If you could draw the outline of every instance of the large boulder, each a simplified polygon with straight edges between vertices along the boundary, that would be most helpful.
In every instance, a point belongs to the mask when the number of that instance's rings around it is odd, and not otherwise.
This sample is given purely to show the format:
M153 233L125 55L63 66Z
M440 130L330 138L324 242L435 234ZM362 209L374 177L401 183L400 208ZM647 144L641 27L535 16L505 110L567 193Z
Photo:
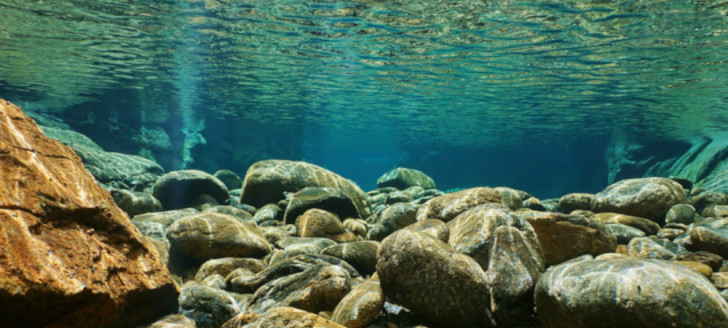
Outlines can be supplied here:
M85 167L96 179L102 186L116 188L131 189L140 191L152 185L160 175L164 173L163 168L155 162L140 156L105 151L94 142L84 135L69 129L47 126L43 126L42 130L48 137L55 139L68 146L80 157Z
M377 255L378 262L376 268L385 295L394 302L407 308L417 315L436 324L448 327L470 327L474 325L495 326L490 309L490 293L486 274L475 260L458 252L447 244L428 235L406 229L402 229L392 234L383 240Z
M248 170L244 179L240 203L248 204L259 207L269 203L276 203L285 198L284 192L294 193L306 187L327 187L339 189L353 202L357 209L360 218L364 219L370 215L370 210L366 200L366 195L355 183L321 167L306 162L282 160L265 160L254 163Z
M377 188L393 187L402 190L415 186L421 187L424 189L431 189L436 188L435 182L431 178L421 171L407 168L398 167L388 172L377 179Z
M597 328L630 327L656 328L669 327L702 327L707 328L728 327L728 304L708 280L698 273L681 265L659 260L623 259L589 260L581 259L552 267L541 277L537 285L535 299L541 324L546 328L572 328L593 327Z
M69 148L44 136L38 126L17 107L6 101L0 99L0 177L0 254L0 327L72 326L77 327L127 327L155 318L175 303L178 292L156 250L132 224L124 212L117 208L109 193L98 186L93 176L87 172L78 156Z
M213 199L219 204L225 205L229 203L228 189L222 182L210 174L197 170L181 170L167 173L158 179L153 187L152 194L156 198L161 202L165 210L172 210L201 205L206 199L203 195L207 195Z
M428 219L438 219L447 222L453 219L461 213L469 209L484 203L501 203L501 195L499 191L495 189L486 187L476 187L442 195L429 200L420 207L417 214L417 221L422 221Z
M682 186L677 182L671 179L654 177L652 178L643 178L622 180L611 185L602 191L594 195L594 197L591 201L591 207L594 212L611 212L625 214L645 218L659 222L664 222L665 216L672 206L679 204L686 204L688 201Z

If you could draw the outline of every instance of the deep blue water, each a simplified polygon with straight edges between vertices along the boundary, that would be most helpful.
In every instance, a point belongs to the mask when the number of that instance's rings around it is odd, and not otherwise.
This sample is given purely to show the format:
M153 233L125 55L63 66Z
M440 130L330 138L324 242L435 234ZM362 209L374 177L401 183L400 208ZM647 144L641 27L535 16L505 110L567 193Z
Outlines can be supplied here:
M29 111L54 114L110 151L141 154L160 163L166 170L197 168L212 172L223 167L242 174L256 160L275 158L305 160L325 167L357 182L365 190L374 189L377 176L398 165L420 169L432 176L440 189L506 185L527 191L540 198L557 197L568 192L596 192L608 184L607 149L619 144L641 144L646 157L676 155L694 139L721 133L728 122L728 7L722 1L505 1L172 1L48 1L0 0L0 95ZM167 135L168 143L138 137L150 131Z

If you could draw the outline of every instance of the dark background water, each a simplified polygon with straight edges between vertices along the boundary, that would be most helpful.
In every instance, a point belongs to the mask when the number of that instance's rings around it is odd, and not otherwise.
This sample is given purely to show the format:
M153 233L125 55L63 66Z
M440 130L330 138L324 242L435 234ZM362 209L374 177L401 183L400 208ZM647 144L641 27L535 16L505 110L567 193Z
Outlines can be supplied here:
M506 185L527 191L539 197L556 197L568 192L595 192L607 185L616 148L638 147L644 158L676 156L695 140L721 133L728 122L728 7L721 1L345 1L100 1L48 1L0 0L0 95L30 111L58 116L107 150L141 155L157 161L167 170L197 168L210 172L224 167L242 174L256 160L279 158L310 161L356 181L364 189L374 189L377 176L398 165L420 169L433 177L440 189ZM624 170L616 177L625 178L645 172Z

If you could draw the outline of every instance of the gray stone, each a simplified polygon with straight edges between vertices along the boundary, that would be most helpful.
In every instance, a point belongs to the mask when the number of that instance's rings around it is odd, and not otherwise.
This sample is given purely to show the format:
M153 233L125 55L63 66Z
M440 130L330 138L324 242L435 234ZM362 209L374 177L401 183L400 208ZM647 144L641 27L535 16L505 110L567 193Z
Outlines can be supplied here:
M351 290L339 303L334 310L331 320L348 328L363 328L373 321L382 308L384 303L384 295L378 280L370 279L365 282L358 285Z
M200 266L194 278L194 282L199 282L212 275L216 274L226 278L232 271L239 268L243 268L253 273L257 273L265 269L266 265L261 260L249 258L240 258L229 257L225 258L220 258L208 260Z
M603 212L592 215L588 218L589 221L600 224L621 224L633 227L642 231L647 235L654 235L659 231L660 225L650 220L644 218L633 216L616 213Z
M212 174L226 186L228 190L240 189L242 185L242 179L235 172L225 169L221 169Z
M695 221L695 209L692 205L686 204L677 204L670 208L671 209L667 212L665 222L668 223L677 223L690 224Z
M565 213L569 213L575 210L591 210L591 202L594 197L594 194L584 193L571 193L563 196L559 199L558 206L561 211Z
M728 229L723 229L704 226L695 226L690 231L690 237L692 244L696 249L711 252L719 255L725 258L728 257Z
M591 327L598 328L631 327L656 328L669 327L702 327L709 328L728 327L728 304L708 280L699 274L683 266L660 260L622 259L610 260L586 260L566 263L550 268L540 279L536 287L535 299L539 317L544 328L576 328Z
M368 217L371 213L366 201L366 195L355 183L321 167L305 162L281 160L265 160L254 163L247 171L243 185L240 203L248 204L259 207L269 203L276 203L284 198L284 192L296 192L306 187L328 187L340 189L355 205L361 219Z
M485 271L491 297L491 310L498 325L515 326L532 324L533 310L533 289L539 276L544 270L544 256L538 236L532 226L523 218L510 211L494 208L486 204L467 210L448 223L450 234L449 244L456 250L473 258Z
M327 319L315 314L292 307L281 306L271 309L260 315L249 312L243 312L225 323L221 328L316 328L347 328Z
M156 198L161 202L165 210L169 210L178 209L200 205L210 197L220 204L225 205L229 203L228 189L222 182L210 174L197 170L182 170L168 173L159 178L153 187L152 194ZM208 195L207 199L204 195Z
M666 214L673 205L680 204L687 204L688 200L681 185L673 180L665 178L640 178L636 179L629 179L616 182L594 196L591 203L591 207L594 212L612 212L636 216L645 218L659 222L664 220Z
M110 188L110 193L114 199L115 203L131 217L140 214L152 212L158 212L162 211L162 206L160 202L150 194L122 189Z
M628 244L631 239L645 236L644 231L638 229L627 225L615 223L613 224L605 224L603 227L605 232L610 235L614 236L619 244Z
M321 254L328 255L340 258L350 264L363 276L372 275L376 270L376 265L377 261L376 254L380 243L373 241L359 241L357 242L353 242L334 245L326 248L321 251Z
M393 232L416 222L416 217L419 206L417 205L406 203L397 203L388 207L379 214L379 218L375 225L368 231L367 239L376 240L380 241Z
M265 221L274 220L283 220L283 212L277 204L267 204L257 210L254 216L254 221L259 224Z
M195 321L197 328L215 328L219 327L235 315L240 311L240 306L235 298L226 292L220 289L194 284L189 284L182 287L179 299L179 313L182 315Z
M168 227L166 234L171 244L171 251L196 260L205 260L224 257L263 257L271 251L271 247L263 236L258 230L256 226L229 215L218 213L203 212L187 216L177 221Z
M477 262L471 258L458 252L445 243L428 235L406 229L402 229L385 238L378 251L377 273L380 279L382 290L392 301L409 309L415 314L436 324L451 327L468 327L481 324L488 326L494 326L489 307L490 303L490 293L485 273Z
M676 258L677 254L661 245L654 240L646 237L632 239L627 246L628 254L634 257L649 259L656 259L671 260Z
M357 208L353 201L344 193L339 188L317 187L306 187L295 193L287 193L286 197L288 201L288 205L285 210L284 217L284 222L290 224L294 223L298 217L308 210L314 208L324 210L335 214L341 218L359 218Z
M165 230L172 224L178 220L189 215L193 214L198 213L198 210L191 208L186 208L186 209L166 211L161 212L149 213L137 215L132 218L132 223L141 222L156 222L162 224Z
M415 186L421 187L424 189L431 189L436 188L435 182L428 176L424 173L418 170L398 167L384 174L377 179L377 188L392 187L402 190Z
M220 213L233 216L243 220L249 223L254 223L253 217L248 211L228 205L215 205L211 206L204 206L202 212Z
M331 246L336 245L336 242L328 238L296 237L290 237L276 242L275 244L282 249L274 252L269 261L270 266L276 264L282 261L299 255L312 254L319 254L324 249Z

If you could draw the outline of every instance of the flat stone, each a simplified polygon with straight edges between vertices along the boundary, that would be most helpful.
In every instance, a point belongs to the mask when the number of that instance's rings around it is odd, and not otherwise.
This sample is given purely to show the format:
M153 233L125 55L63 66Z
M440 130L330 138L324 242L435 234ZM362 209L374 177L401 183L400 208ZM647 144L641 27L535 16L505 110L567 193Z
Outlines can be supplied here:
M200 212L180 219L168 227L166 234L171 244L171 251L183 255L188 258L196 260L205 260L226 257L263 257L271 251L271 247L259 231L256 226L229 215L209 212Z
M279 328L346 328L346 327L315 314L291 307L277 307L271 309L260 315L248 313L242 313L224 324L221 328L270 328L274 327Z
M645 218L658 222L664 221L665 216L671 207L678 204L687 204L688 200L681 185L673 180L666 178L639 178L637 179L629 179L616 182L595 195L591 203L591 207L594 212L613 212Z
M379 215L378 221L376 223L367 234L367 239L380 241L395 231L410 225L416 222L416 218L417 212L420 206L414 204L404 203L396 203L383 210Z
M421 221L427 219L438 219L447 222L453 219L461 213L473 207L486 203L501 203L500 192L492 188L482 187L477 187L443 195L431 199L421 206L417 214L417 221Z
M653 221L644 218L633 216L616 213L602 212L604 213L597 213L587 218L591 221L601 224L621 224L633 227L642 231L647 235L655 235L659 231L660 227L658 224Z
M373 321L384 305L384 295L378 280L370 279L365 282L358 285L351 290L339 303L334 310L331 320L348 328L363 328Z
M382 289L387 297L394 302L407 308L417 315L436 324L451 327L468 327L481 324L488 326L494 326L490 311L490 293L485 273L477 262L471 258L458 252L443 242L425 234L404 229L396 232L384 239L378 251L377 273L380 279Z
M110 194L100 187L71 149L45 136L34 122L17 107L0 98L0 213L0 315L0 327L13 327L69 326L76 327L125 327L143 323L159 316L174 304L178 291L157 250L133 225L126 214L116 206Z
M295 224L300 237L321 237L333 239L334 236L342 234L346 232L338 216L332 213L316 208L312 208L305 212L295 220Z
M269 260L269 264L272 265L276 264L285 260L299 255L310 254L319 254L324 249L331 246L336 245L336 242L328 238L298 237L288 237L275 243L279 247L283 250L278 250L273 254Z
M266 267L265 263L261 260L249 258L242 258L228 257L226 258L220 258L208 260L200 266L194 278L194 282L199 282L211 275L216 274L226 277L233 271L239 268L243 268L253 273L257 273L265 269Z
M152 212L158 212L162 211L162 206L160 202L150 194L122 189L111 189L110 193L116 202L117 206L127 213L130 218L136 215Z
M287 193L288 206L286 208L284 214L284 222L290 224L294 223L298 217L308 210L315 208L336 214L339 218L360 218L355 204L344 192L337 188L319 187L306 187L295 193Z
M690 230L690 238L694 247L699 250L703 250L717 254L724 258L728 257L728 230L702 226L697 226Z
M658 260L626 259L612 260L585 260L566 263L549 268L541 277L537 285L535 294L539 317L544 328L576 328L591 327L598 328L631 327L656 328L669 327L700 327L709 328L728 327L728 304L706 278L694 271L677 264Z
M571 193L562 196L559 200L558 206L561 211L565 213L569 213L575 210L591 210L591 202L594 197L594 194L584 193Z

